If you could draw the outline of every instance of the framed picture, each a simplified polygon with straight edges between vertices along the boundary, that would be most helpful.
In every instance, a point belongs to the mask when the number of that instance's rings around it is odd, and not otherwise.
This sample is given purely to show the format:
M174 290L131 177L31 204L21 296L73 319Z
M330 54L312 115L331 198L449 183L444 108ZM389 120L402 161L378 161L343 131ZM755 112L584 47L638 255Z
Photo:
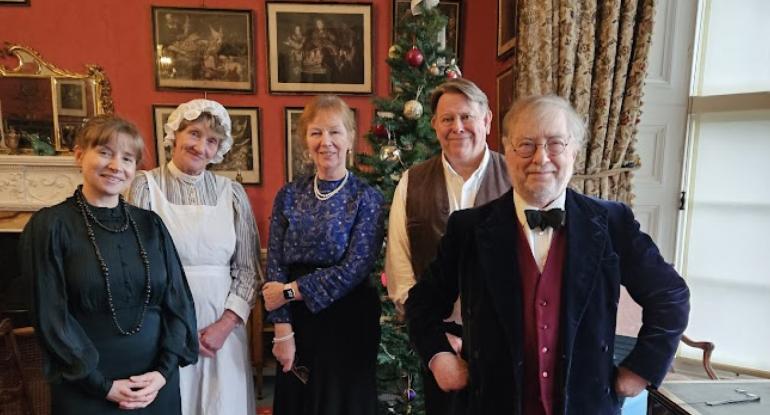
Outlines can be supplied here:
M508 110L513 103L514 79L513 67L511 67L498 75L496 79L496 112L495 117L498 121L498 135L500 138L502 144L503 119Z
M83 119L68 120L67 121L61 120L59 122L59 140L56 144L56 151L63 151L67 152L74 151L75 139L78 132L84 123Z
M448 22L444 32L440 36L439 41L444 43L445 46L451 48L455 55L458 63L462 62L461 58L462 34L462 5L461 0L443 0L438 5L439 9L448 18ZM396 42L397 35L401 32L399 28L399 23L407 16L411 15L410 0L394 0L393 7L393 28L392 43Z
M57 107L58 115L80 117L86 117L88 114L87 108L86 87L84 79L56 79Z
M498 0L498 24L497 47L497 56L501 57L508 54L515 47L516 41L517 13L517 0Z
M261 184L260 140L260 124L261 120L260 109L256 107L226 107L231 119L232 127L233 145L230 151L224 156L224 160L218 164L209 164L207 168L216 173L236 180L240 174L240 181L244 184ZM155 128L155 134L157 161L158 165L165 165L171 158L171 148L165 147L163 143L165 134L163 127L171 113L175 110L177 106L167 105L153 105L153 117Z
M267 2L267 19L269 90L274 93L319 93L370 94L373 90L372 41L372 5L355 3L334 4Z
M250 10L199 9L158 7L153 6L152 11L153 33L155 58L154 63L156 87L160 89L197 89L254 92L254 66L256 62L253 44L253 16Z
M314 164L305 148L304 137L299 137L297 133L297 127L303 111L303 107L286 107L284 110L285 120L286 176L287 182L291 182L296 177L313 174L315 170ZM348 154L347 163L348 169L354 166L356 140L354 140L353 150ZM356 109L352 108L357 125L358 116Z
M0 6L7 5L29 6L30 2L30 0L0 0Z

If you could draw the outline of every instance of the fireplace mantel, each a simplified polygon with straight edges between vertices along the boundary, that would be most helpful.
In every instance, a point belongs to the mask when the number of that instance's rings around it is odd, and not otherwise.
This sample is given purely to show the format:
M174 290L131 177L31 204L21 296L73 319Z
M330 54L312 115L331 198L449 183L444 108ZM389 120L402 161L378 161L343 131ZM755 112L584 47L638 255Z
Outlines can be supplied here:
M0 155L0 211L36 211L43 207L50 206L60 202L70 196L78 185L82 182L82 178L73 156Z

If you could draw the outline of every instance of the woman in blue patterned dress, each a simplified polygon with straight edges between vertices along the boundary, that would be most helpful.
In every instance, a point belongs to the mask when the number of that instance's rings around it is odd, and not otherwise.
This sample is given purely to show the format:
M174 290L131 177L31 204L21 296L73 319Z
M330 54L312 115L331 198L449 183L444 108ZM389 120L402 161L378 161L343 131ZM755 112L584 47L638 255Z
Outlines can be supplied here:
M351 109L337 96L317 96L306 106L299 121L298 134L303 137L316 168L316 175L296 179L282 188L275 198L271 220L268 253L267 281L262 290L269 321L275 323L274 354L282 370L277 373L274 407L275 415L299 414L306 415L377 414L376 361L380 332L379 322L380 306L377 291L368 277L381 250L384 232L384 211L382 195L350 173L346 167L347 153L352 150L356 124Z

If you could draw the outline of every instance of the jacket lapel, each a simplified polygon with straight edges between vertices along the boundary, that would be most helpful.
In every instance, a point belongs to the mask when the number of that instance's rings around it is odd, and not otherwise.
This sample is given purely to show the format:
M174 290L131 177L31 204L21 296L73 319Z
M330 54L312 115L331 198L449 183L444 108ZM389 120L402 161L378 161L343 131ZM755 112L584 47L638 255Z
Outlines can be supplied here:
M589 203L587 198L568 189L565 207L567 218L566 222L567 236L567 257L563 276L562 297L563 316L562 325L564 352L568 359L567 366L574 346L575 335L596 284L597 272L607 241L607 218L606 211L599 210L599 204Z
M477 277L483 279L494 309L500 317L499 321L512 322L503 326L503 330L511 351L521 350L522 322L520 279L516 257L516 227L518 223L515 213L512 190L493 202L494 206L492 211L488 218L478 226L475 233L480 269Z

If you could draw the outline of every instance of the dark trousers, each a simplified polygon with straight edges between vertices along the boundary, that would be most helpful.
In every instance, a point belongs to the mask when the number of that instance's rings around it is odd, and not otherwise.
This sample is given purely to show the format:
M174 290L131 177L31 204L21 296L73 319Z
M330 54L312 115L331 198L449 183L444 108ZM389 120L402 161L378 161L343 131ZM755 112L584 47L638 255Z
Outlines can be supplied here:
M425 405L425 415L446 415L450 413L453 393L448 393L441 390L438 385L432 373L427 367L423 366L422 370L424 399Z

